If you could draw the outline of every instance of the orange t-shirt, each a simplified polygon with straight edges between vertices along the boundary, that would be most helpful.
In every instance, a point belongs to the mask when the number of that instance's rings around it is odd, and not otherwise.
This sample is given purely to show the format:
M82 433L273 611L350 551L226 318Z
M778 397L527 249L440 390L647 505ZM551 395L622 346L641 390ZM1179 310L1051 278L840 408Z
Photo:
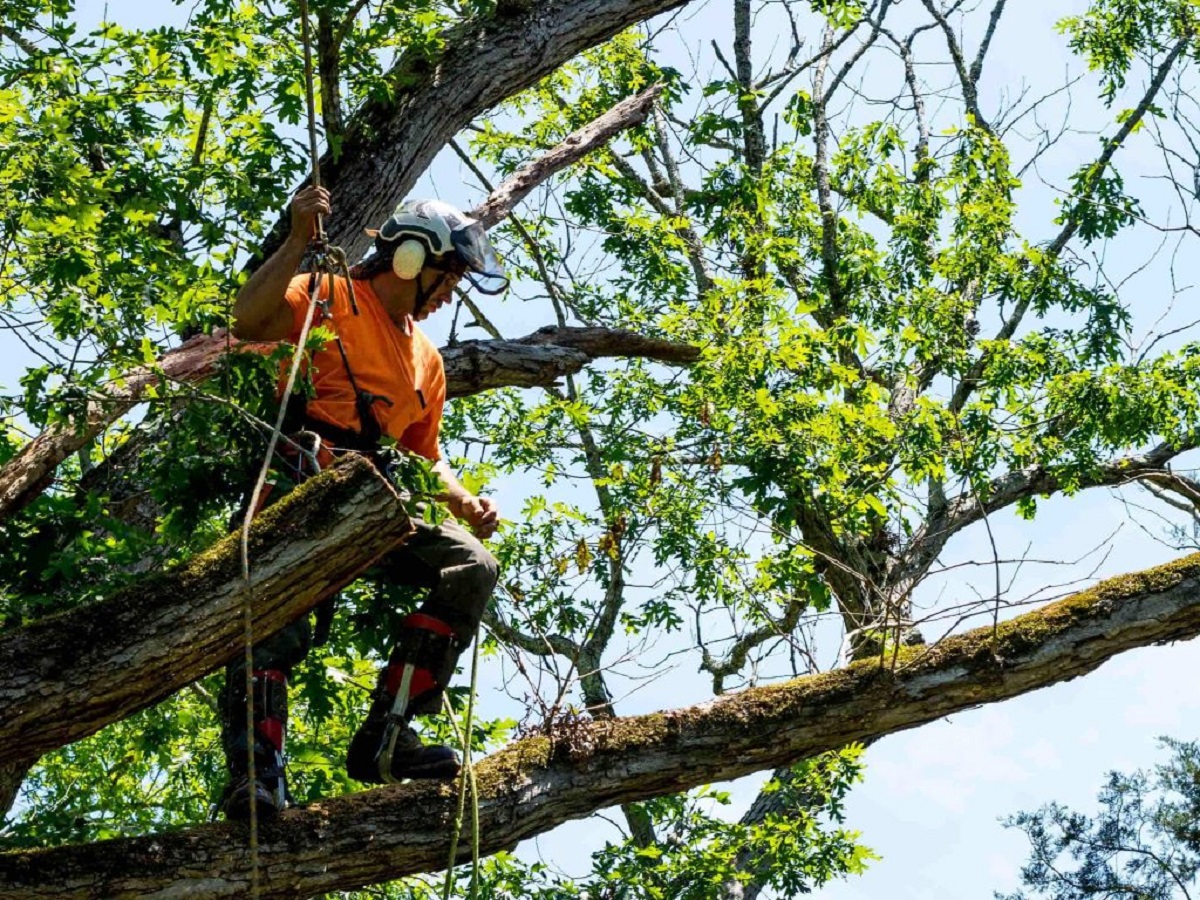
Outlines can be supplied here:
M320 306L313 321L335 331L341 338L358 389L386 399L376 399L371 407L383 433L395 439L402 446L433 461L440 458L438 437L447 392L442 358L435 345L407 318L405 329L394 324L369 282L358 280L354 283L358 315L352 313L346 280L335 277L330 321L322 317ZM361 432L361 424L355 405L355 395L336 341L330 340L312 356L311 363L315 397L308 402L307 415L343 429ZM297 342L307 313L309 276L305 273L292 279L284 297L294 315L289 341ZM329 276L322 276L319 299L327 298Z

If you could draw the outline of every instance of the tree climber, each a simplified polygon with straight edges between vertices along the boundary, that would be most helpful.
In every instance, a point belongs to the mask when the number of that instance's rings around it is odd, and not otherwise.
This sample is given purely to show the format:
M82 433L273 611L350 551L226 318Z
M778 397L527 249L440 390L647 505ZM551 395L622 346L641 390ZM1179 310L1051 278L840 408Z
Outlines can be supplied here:
M352 739L347 756L347 773L365 783L385 783L407 778L453 779L460 769L457 754L447 746L423 745L409 723L414 714L436 713L459 656L473 638L498 577L497 562L480 541L495 533L500 515L493 501L467 492L441 457L438 438L446 392L443 362L436 348L416 325L450 302L452 291L463 276L483 293L498 294L507 288L507 279L482 226L448 204L428 200L404 202L373 236L374 251L350 271L354 294L344 278L334 277L331 298L324 275L314 324L323 324L338 336L311 357L313 393L301 415L303 429L320 437L317 453L324 461L341 452L362 452L386 469L389 451L381 448L381 437L391 437L402 450L427 458L446 487L443 498L454 517L468 523L475 536L450 519L436 526L416 520L416 533L380 564L384 579L429 590L419 611L404 618L376 687L367 719ZM221 698L222 740L230 775L222 807L228 819L247 819L253 790L259 816L272 817L287 803L283 755L288 678L314 641L307 615L253 647L254 785L247 776L246 685L243 659L228 664ZM293 198L289 238L239 290L234 309L234 333L240 340L297 342L309 304L309 274L295 275L319 216L330 213L330 195L324 188L308 187Z

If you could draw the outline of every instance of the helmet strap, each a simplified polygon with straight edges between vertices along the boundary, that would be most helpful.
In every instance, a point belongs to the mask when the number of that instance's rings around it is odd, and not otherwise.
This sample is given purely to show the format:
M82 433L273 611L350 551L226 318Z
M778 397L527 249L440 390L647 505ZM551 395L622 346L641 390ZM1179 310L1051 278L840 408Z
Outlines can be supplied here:
M434 293L445 279L445 273L435 269L438 273L437 278L430 287L424 289L419 273L415 280L417 289L412 314L414 318L422 311ZM426 266L425 269L431 269L431 266Z

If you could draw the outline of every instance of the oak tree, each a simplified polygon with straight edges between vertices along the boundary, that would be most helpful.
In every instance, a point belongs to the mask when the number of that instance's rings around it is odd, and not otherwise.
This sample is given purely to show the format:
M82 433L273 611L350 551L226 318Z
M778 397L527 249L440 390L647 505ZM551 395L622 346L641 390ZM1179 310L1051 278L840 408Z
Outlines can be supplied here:
M523 497L496 545L504 575L482 639L522 721L484 717L470 740L491 754L478 768L483 870L458 876L492 896L754 897L769 887L790 895L861 868L871 855L840 822L842 797L860 772L858 742L1082 674L1123 649L1193 636L1200 627L1195 559L1111 582L1009 621L945 638L958 622L1006 611L998 559L981 600L918 610L912 600L953 541L1008 507L1034 519L1039 498L1137 482L1177 513L1195 510L1200 487L1177 463L1197 440L1196 352L1166 297L1163 324L1139 343L1119 247L1153 233L1186 257L1199 160L1192 104L1197 18L1186 0L1098 0L1061 22L1062 41L1090 75L1007 94L988 75L1017 11L934 1L734 2L700 13L683 0L313 2L325 180L335 194L330 236L351 252L438 156L477 188L517 285L503 307L463 303L444 352L462 384L446 433L471 485L500 484ZM292 4L199 3L174 26L76 28L70 2L6 2L0 75L3 324L38 357L22 376L0 458L4 634L0 634L0 769L13 796L0 879L12 896L93 896L178 891L215 896L246 890L252 860L241 830L203 822L221 781L210 681L201 677L238 649L228 627L190 653L154 651L167 632L186 645L201 614L218 618L246 599L227 570L236 553L226 523L264 442L275 360L202 336L222 325L243 269L274 246L279 210L307 172L297 16ZM392 896L426 896L448 855L452 797L432 786L356 790L339 758L365 703L364 691L406 597L360 576L392 538L379 527L366 542L345 518L365 508L404 531L390 488L341 466L280 503L279 557L268 557L270 522L257 529L257 628L270 629L333 590L344 594L331 639L299 672L290 759L299 804L260 844L261 896L315 895L394 880ZM620 830L579 880L509 853L520 839L620 804ZM605 130L569 168L536 167L628 99L646 95L645 117L616 136ZM635 688L678 656L706 674L677 695L685 709L646 712ZM775 775L739 822L715 811L726 796L702 786L764 769ZM338 564L320 565L321 589L301 597L287 582L287 552L317 555L337 542ZM845 646L831 673L810 639L832 617ZM1126 165L1145 165L1169 189L1132 194ZM690 57L671 45L692 46L691 16L702 17L703 50Z

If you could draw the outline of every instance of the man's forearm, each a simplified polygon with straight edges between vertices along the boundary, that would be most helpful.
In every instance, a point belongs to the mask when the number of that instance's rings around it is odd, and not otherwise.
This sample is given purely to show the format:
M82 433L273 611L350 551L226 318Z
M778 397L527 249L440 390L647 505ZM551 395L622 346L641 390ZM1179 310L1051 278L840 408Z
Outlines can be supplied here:
M238 338L252 340L282 340L287 335L273 333L272 327L280 318L280 311L287 288L305 252L307 242L289 237L246 282L238 292L233 311L234 319L233 332Z
M432 466L434 472L439 476L446 488L445 493L436 498L448 503L453 514L458 515L457 509L463 501L471 496L458 480L456 475L444 459L438 459Z

